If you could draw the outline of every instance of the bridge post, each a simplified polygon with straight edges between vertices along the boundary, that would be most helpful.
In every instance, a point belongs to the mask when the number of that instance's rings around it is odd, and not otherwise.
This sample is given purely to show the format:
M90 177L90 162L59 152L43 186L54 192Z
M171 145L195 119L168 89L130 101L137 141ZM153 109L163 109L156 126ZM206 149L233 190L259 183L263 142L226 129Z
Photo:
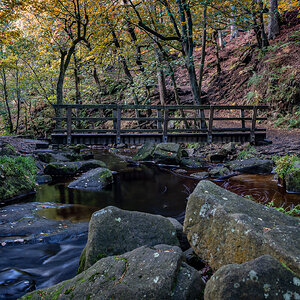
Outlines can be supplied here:
M119 105L117 105L117 115L116 132L116 144L120 144L121 140L120 138L121 132L121 109Z
M244 120L245 116L245 110L243 109L241 109L241 116L242 120L241 121L242 125L242 129L245 129L245 118Z
M210 110L209 125L208 130L207 141L208 143L212 143L212 131L213 127L214 111L214 106L210 106Z
M164 116L163 131L163 141L165 144L168 140L168 132L167 134L168 130L168 109L164 108Z
M252 123L250 135L251 143L255 143L255 131L256 127L257 111L257 106L254 106L253 111L252 119Z
M157 128L158 130L162 130L162 124L161 117L162 119L162 114L160 109L157 109L157 117L158 119L157 124Z
M70 145L71 143L72 126L72 109L73 108L69 107L67 109L67 144Z

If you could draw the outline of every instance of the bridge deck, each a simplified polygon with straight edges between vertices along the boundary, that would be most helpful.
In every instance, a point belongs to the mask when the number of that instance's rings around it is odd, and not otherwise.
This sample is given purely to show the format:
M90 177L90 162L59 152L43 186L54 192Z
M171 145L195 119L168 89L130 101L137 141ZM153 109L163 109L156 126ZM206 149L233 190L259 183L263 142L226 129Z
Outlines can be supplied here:
M266 139L266 130L256 127L256 122L266 120L266 118L258 116L258 111L266 109L268 106L167 106L105 105L61 105L56 107L59 116L54 119L57 121L57 127L52 135L52 143L57 144L77 144L98 145L117 144L121 143L128 144L142 144L148 141L157 143L164 142L256 142ZM78 111L87 109L92 110L94 115L100 115L100 117L78 117ZM229 117L217 114L225 110L230 111L240 111L240 116ZM241 122L241 127L232 128L232 122L236 125L237 122ZM111 122L111 128L107 129L102 127L107 127L107 122ZM62 117L61 110L66 109L66 115ZM223 126L227 121L231 122L230 127ZM136 122L134 126L128 127L128 121L132 123ZM221 127L215 127L214 124L221 122ZM81 122L85 122L83 130ZM203 122L203 120L208 121L208 124ZM77 114L73 116L75 109ZM91 126L87 128L87 122ZM155 111L156 116L152 117ZM133 112L136 117L132 117ZM250 126L246 126L250 121ZM95 130L95 124L98 124Z

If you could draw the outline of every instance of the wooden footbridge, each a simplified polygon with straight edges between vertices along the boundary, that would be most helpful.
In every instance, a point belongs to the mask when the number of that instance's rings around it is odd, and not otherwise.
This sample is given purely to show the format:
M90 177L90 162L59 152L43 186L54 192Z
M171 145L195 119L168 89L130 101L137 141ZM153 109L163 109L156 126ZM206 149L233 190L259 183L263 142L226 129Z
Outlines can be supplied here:
M188 105L164 105L54 105L58 116L54 118L56 121L56 128L52 136L52 144L78 144L97 145L118 144L122 143L127 144L142 144L149 141L157 143L164 142L250 142L254 143L266 139L266 130L261 128L256 128L259 123L267 118L260 116L262 111L267 109L269 106L245 106L205 105L200 106Z

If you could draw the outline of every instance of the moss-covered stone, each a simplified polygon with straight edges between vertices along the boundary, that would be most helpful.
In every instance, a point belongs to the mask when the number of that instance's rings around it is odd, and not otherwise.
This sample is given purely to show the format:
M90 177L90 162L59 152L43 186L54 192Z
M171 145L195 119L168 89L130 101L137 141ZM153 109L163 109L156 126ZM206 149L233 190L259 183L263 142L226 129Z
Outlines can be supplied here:
M70 280L62 282L49 288L35 291L20 299L76 299L80 300L85 299L147 299L151 300L162 299L201 299L204 287L199 273L195 269L183 262L183 256L182 251L179 247L167 245L156 245L152 247L143 246L132 251L119 256L111 256L100 260L88 269Z
M170 164L177 164L180 162L182 154L182 149L180 145L175 143L161 143L156 146L156 147L153 153L153 157L155 161L155 162L159 163Z
M151 143L147 143L143 145L133 157L133 160L140 161L148 161L153 160L153 152L155 148L155 144Z
M35 189L35 182L37 170L36 168L34 159L31 157L14 157L2 156L0 159L0 200L6 200L10 198L16 197L20 195L25 194Z
M242 263L261 256L265 254L270 254L285 264L296 273L300 275L300 261L299 254L300 250L299 221L295 218L283 214L271 208L241 197L222 188L209 181L201 181L190 196L188 201L184 224L184 230L192 247L197 255L207 261L212 268L217 269L224 265L234 263Z
M106 166L104 162L97 160L90 160L88 161L66 162L56 162L48 164L44 170L45 174L49 175L53 175L64 176L64 175L71 176L76 174L77 173L83 172L100 167L104 167Z
M113 177L112 173L109 169L103 168L97 168L87 172L81 176L76 180L70 183L68 187L71 188L84 190L95 191L99 191L103 189L113 182Z

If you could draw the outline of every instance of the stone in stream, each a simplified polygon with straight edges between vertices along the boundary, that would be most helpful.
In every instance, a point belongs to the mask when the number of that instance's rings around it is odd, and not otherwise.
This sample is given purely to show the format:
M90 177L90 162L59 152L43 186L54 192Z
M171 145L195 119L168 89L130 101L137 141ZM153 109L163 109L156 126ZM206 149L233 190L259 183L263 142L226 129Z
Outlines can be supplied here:
M249 158L251 159L237 160L233 161L226 164L227 167L233 171L242 173L255 174L269 174L272 172L273 168L273 162L270 160L265 160L254 158Z
M232 173L227 167L223 166L216 166L216 167L210 170L209 171L209 175L212 177L221 179L222 178L227 177L231 175L232 175Z
M149 161L153 160L153 152L155 148L155 144L151 143L145 143L138 151L133 157L132 159L138 161Z
M111 255L119 255L144 245L153 246L161 243L179 246L179 241L176 234L177 228L173 225L171 221L164 217L157 215L133 211L127 211L111 206L110 206L96 212L92 215L89 227L88 241L80 259L80 264L78 272L85 270L94 264L98 260L103 257Z
M66 175L71 176L81 172L89 171L88 170L100 167L106 167L105 163L101 161L97 160L90 160L88 161L66 162L56 162L48 164L45 168L44 173L48 175L55 175L62 176Z
M300 278L286 268L278 261L269 255L265 255L256 259L239 265L235 264L227 265L222 267L216 272L215 272L206 285L204 296L204 300L227 300L238 299L243 300L254 299L258 300L271 299L300 299Z
M200 180L205 179L209 177L209 173L207 172L196 172L198 173L194 173L190 175L192 177Z
M297 274L300 275L300 250L299 219L288 216L274 209L241 197L222 188L209 181L201 181L190 196L188 201L187 206L184 224L184 231L187 235L189 242L196 253L202 258L214 269L218 269L225 265L233 263L242 263L256 258L265 254L270 254L282 262Z
M155 162L157 163L168 164L178 164L180 161L182 153L182 149L180 145L175 143L161 143L156 146L156 147L153 153L153 157Z
M203 294L203 284L199 272L183 262L182 250L178 247L171 245L156 245L152 247L143 246L119 256L112 256L101 259L85 271L73 278L46 289L35 291L22 297L22 299L79 299L147 299L151 300L162 299L175 299L179 300L190 299L201 299Z
M207 168L207 163L204 159L200 158L185 158L187 157L180 159L180 165L184 167L192 169L196 169Z
M100 191L106 187L113 182L113 177L112 173L109 169L103 168L97 168L89 171L80 176L78 179L72 182L67 186L70 188L83 190L94 191Z

